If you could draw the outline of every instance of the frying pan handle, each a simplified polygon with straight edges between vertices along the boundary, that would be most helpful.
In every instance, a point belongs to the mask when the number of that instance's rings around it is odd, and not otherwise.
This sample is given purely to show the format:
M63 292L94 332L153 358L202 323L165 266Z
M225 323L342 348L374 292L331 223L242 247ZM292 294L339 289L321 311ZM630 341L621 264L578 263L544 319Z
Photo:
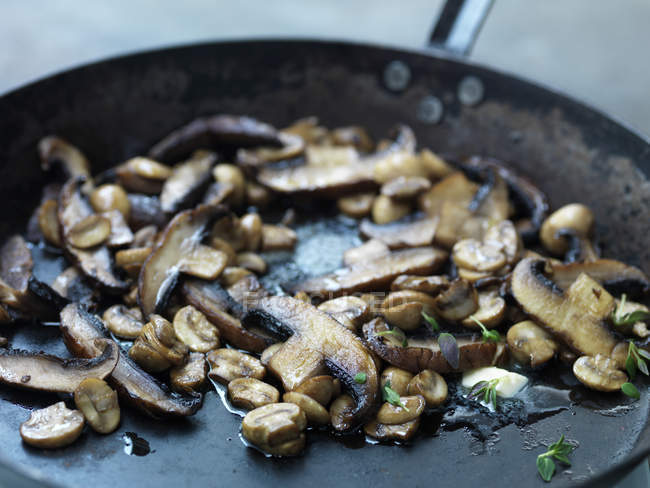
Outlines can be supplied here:
M446 0L430 36L429 47L436 49L441 49L456 55L464 56L468 55L495 0Z

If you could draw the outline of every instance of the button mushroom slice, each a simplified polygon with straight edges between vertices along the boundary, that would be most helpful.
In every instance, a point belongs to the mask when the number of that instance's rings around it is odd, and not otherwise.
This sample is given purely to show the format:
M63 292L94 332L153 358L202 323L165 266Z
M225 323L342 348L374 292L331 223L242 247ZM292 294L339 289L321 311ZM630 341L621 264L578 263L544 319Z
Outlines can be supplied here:
M73 224L68 230L66 238L69 244L79 249L87 249L105 243L111 233L111 221L102 215L96 214L90 214Z
M368 193L363 193L342 197L337 200L337 208L343 213L353 218L361 218L370 214L376 194L373 191Z
M640 303L629 300L615 299L616 307L613 315L621 317L636 312L645 312L645 314L650 314L648 307ZM632 324L625 324L617 325L616 329L622 333L628 335L634 335L642 339L650 336L650 330L648 330L646 323L650 323L650 319L646 318L638 321Z
M351 248L345 251L343 255L343 261L344 265L349 267L360 263L387 255L390 253L388 246L378 239L371 239L356 247Z
M177 366L185 363L188 355L188 347L177 338L173 327L169 321L158 315L152 314L149 321L143 327L139 336L129 350L129 357L134 360L144 369L149 372L156 373L163 371L174 365Z
M388 383L391 389L401 396L406 396L409 383L413 379L413 374L410 372L393 366L389 366L383 370L380 379L381 387L384 388Z
M391 198L400 199L409 199L417 197L418 195L431 188L431 183L427 178L419 176L413 176L409 177L401 176L383 184L380 190L381 194Z
M304 431L307 425L307 419L305 414L298 405L291 403L274 403L257 408L246 415L242 423L242 433L245 439L260 449L273 455L285 456L298 455L305 446L305 436Z
M293 249L297 241L297 234L291 229L283 225L262 224L262 229L261 252L281 250L289 250Z
M138 247L136 248L124 249L116 252L115 259L116 266L125 270L131 277L136 278L138 277L142 266L151 253L152 251L152 247Z
M194 252L201 243L209 225L214 220L229 213L225 207L219 206L199 205L196 209L184 211L176 215L167 226L141 269L138 284L138 301L145 317L157 312L163 310L176 284L182 268L184 257Z
M105 311L102 318L108 330L118 337L128 339L136 339L140 334L144 325L142 321L142 315L139 309L130 310L124 305L118 304L110 307Z
M164 162L176 161L186 156L194 150L204 148L213 149L224 146L237 147L267 146L276 147L281 147L283 143L277 130L270 125L249 117L221 114L198 118L172 132L152 147L149 151L149 157Z
M384 402L377 413L376 420L381 423L388 425L399 425L413 420L419 417L424 410L426 403L424 399L421 395L415 395L411 396L400 396L400 404L406 407L398 406Z
M344 383L356 402L354 414L354 423L361 422L370 412L378 397L379 390L377 370L370 354L361 343L360 339L326 314L311 305L289 297L275 296L261 299L245 314L244 323L255 323L273 330L293 334L276 354L270 359L269 368L276 371L283 368L279 364L284 349L293 347L296 352L314 365L320 360L332 373ZM281 377L286 390L291 390L302 381L294 382L296 378L292 372L293 379ZM360 384L353 380L357 373L365 373L366 381Z
M594 280L584 273L579 274L575 280L564 292L544 274L546 261L532 258L525 258L517 264L511 278L512 294L524 311L540 325L546 329L576 352L594 356L598 354L609 357L616 343L614 337L603 322L609 317L615 305L614 298Z
M312 398L320 404L326 406L329 404L336 390L334 382L339 380L335 380L331 375L320 375L311 377L299 384L293 391L306 395Z
M532 321L526 320L515 324L511 326L507 333L507 341L509 346L509 350L515 360L519 363L526 364L534 368L546 363L556 355L560 348L559 344L555 341L551 335Z
M209 246L199 244L183 253L178 263L178 268L179 272L207 280L212 280L217 279L228 263L228 255L224 252L213 248Z
M441 405L446 401L448 393L447 383L441 375L434 371L430 370L423 370L412 378L407 387L407 395L421 395L425 400L427 407L436 407Z
M132 193L128 195L128 199L131 209L128 221L129 225L134 231L138 231L143 228L153 226L157 229L163 226L167 223L167 215L161 210L160 201L158 197Z
M175 391L186 392L196 391L202 386L205 381L207 373L207 363L203 353L190 352L188 360L184 365L176 366L170 369L170 385Z
M121 186L114 184L104 184L94 189L90 195L89 199L92 207L98 213L109 212L113 210L119 211L125 219L128 219L130 212L130 205L127 194Z
M173 325L176 336L193 351L204 353L219 347L219 333L217 328L206 319L205 315L191 305L187 305L176 312L173 322Z
M412 152L415 145L415 138L410 128L402 125L397 128L397 135L394 142L385 150L362 158L347 165L329 166L304 165L290 168L263 168L258 174L258 182L280 193L304 193L335 197L356 191L375 189L374 174L375 167L387 158L398 152Z
M62 188L59 198L58 216L62 232L65 253L93 283L95 283L108 293L122 293L127 290L128 284L116 276L112 268L112 259L107 247L102 245L87 249L76 248L69 240L68 236L70 231L76 223L93 214L92 209L81 193L81 186L84 180L79 178L68 181Z
M234 406L248 410L252 410L268 404L277 403L280 398L280 393L276 388L266 383L255 378L236 378L228 383L228 395L231 402Z
M39 141L38 146L38 150L41 161L41 168L45 171L49 171L53 166L57 165L62 168L67 178L82 176L88 178L91 176L90 171L90 166L87 159L79 149L61 138L54 136L47 136Z
M344 127L339 127L331 131L329 135L332 144L339 146L352 146L363 152L370 152L373 148L374 144L366 129L360 126L346 126Z
M476 368L498 364L506 360L507 352L504 342L483 342L479 336L456 336L459 353L459 365L457 369L452 368L442 353L436 339L432 338L419 338L409 337L408 347L400 347L378 333L389 329L384 319L376 318L363 326L363 331L368 347L383 359L394 366L416 374L425 369L430 369L442 374L452 372L465 371Z
M164 181L173 173L171 168L153 159L142 157L134 157L121 164L114 169L116 175L119 183L127 190L133 192L151 195L156 195L160 193L163 187Z
M239 318L243 313L242 305L233 299L233 297L216 282L209 283L201 280L187 280L182 284L181 292L185 300L203 313L211 323L219 329L221 339L238 348L244 349L248 351L261 353L264 349L276 341L267 335L262 335L259 330L250 329L243 326Z
M199 200L211 180L211 170L217 159L216 154L208 151L200 151L193 152L192 158L174 167L171 174L165 181L162 188L160 196L161 208L163 212L174 213L184 208L188 208Z
M210 368L208 375L210 378L226 385L238 378L253 378L262 380L266 374L266 368L257 358L239 351L233 349L221 348L209 352L206 357Z
M349 296L347 297L341 297L326 301L321 303L317 308L322 311L326 312L339 322L345 322L352 326L355 332L360 326L371 318L371 312L368 304L358 297Z
M514 265L520 259L523 246L521 239L514 224L509 220L503 220L487 228L483 240L484 244L500 247L502 252L505 254L508 264Z
M549 204L545 194L527 179L517 174L502 162L494 159L475 156L463 161L462 166L463 170L469 172L483 171L489 168L494 170L506 182L512 199L521 207L525 209L526 225L518 229L524 242L528 244L537 242L539 230L549 211Z
M332 403L329 408L330 422L335 431L346 431L351 429L355 424L354 420L355 416L356 404L355 400L349 395L344 394L337 397Z
M306 416L309 424L316 425L327 425L330 421L330 413L319 403L307 395L297 392L288 392L283 395L282 402L293 403L299 406Z
M373 291L385 288L398 276L402 274L419 274L426 275L437 271L447 260L448 252L432 247L417 248L394 251L388 254L348 268L344 268L330 274L306 280L293 286L292 291L304 291L311 295L329 296L335 297L361 291Z
M438 224L438 217L430 218L424 217L413 220L393 222L379 225L365 219L361 223L359 228L362 235L367 238L381 241L391 249L395 249L426 246L432 245Z
M261 284L256 276L252 274L250 274L241 278L227 288L227 291L234 301L240 304L245 310L251 304L261 298L269 296L270 294Z
M385 225L400 220L407 216L411 211L411 207L409 203L402 200L393 199L384 195L379 195L374 199L371 213L372 219L376 225Z
M552 263L552 279L559 288L563 290L568 289L581 273L585 273L609 291L616 294L626 293L630 296L639 296L650 292L650 280L644 272L637 268L616 260L606 259L599 259L591 262L563 264Z
M540 240L543 246L551 253L555 255L563 255L569 250L570 244L565 235L562 235L562 231L569 231L569 234L576 238L582 237L588 239L593 229L594 221L594 215L588 207L582 204L576 203L565 205L549 215L542 225L540 231Z
M118 427L120 420L120 410L117 397L117 393L109 387L105 381L97 378L85 378L77 387L74 392L74 400L77 407L82 413L89 425L98 433L107 434L112 432Z
M364 433L372 438L383 441L394 441L405 442L411 439L418 431L420 424L420 417L403 424L391 425L379 423L376 419L373 420L364 426Z
M111 210L98 215L108 220L110 225L110 231L105 244L110 247L120 247L130 245L134 239L134 235L121 212L117 210Z
M58 204L56 199L49 199L42 202L37 211L37 219L40 232L47 242L57 247L62 247L62 239L59 225L57 212Z
M475 320L479 321L487 328L494 328L500 325L505 316L506 308L506 302L499 294L498 288L486 288L478 292L478 309L471 315L461 321L462 325L469 328L480 329Z
M105 378L112 372L116 365L118 358L118 347L112 340L100 339L94 346L102 352L96 357L91 359L63 359L43 353L30 352L19 350L0 350L0 382L8 385L35 390L53 392L73 393L81 381L87 378Z
M606 392L612 392L619 391L622 385L629 380L627 375L616 367L615 361L599 354L594 357L590 356L583 356L577 359L573 365L573 372L577 379L586 386L594 390Z
M479 272L493 272L498 270L506 264L506 256L501 250L501 246L496 246L492 244L486 244L473 239L462 239L455 243L452 250L452 259L457 266L463 268Z
M475 288L467 281L463 279L454 279L451 283L448 289L439 294L435 300L435 304L438 315L444 319L451 321L458 321L466 318L478 310L478 294Z
M391 285L391 290L397 291L402 290L409 290L418 291L432 295L436 295L440 292L448 288L450 284L449 280L445 275L435 276L437 275L429 276L408 275L404 274L395 278Z
M116 389L120 398L136 408L153 417L175 417L192 415L200 408L202 401L202 394L183 394L173 393L163 384L153 377L147 374L125 355L120 353L116 365L107 381ZM70 304L62 310L60 326L67 348L73 355L81 357L95 357L101 352L94 343L94 339L106 337L103 325L99 319L85 311L77 304Z
M72 410L68 409L63 401L61 401L49 407L32 411L28 420L21 424L20 429L20 433L24 442L35 447L49 449L54 449L64 447L73 443L81 435L84 425L84 416L77 410Z
M261 147L253 149L238 149L236 156L236 160L238 164L245 167L256 168L260 167L268 163L292 159L302 155L306 145L302 137L298 135L280 131L277 135L277 141L282 145L279 147Z

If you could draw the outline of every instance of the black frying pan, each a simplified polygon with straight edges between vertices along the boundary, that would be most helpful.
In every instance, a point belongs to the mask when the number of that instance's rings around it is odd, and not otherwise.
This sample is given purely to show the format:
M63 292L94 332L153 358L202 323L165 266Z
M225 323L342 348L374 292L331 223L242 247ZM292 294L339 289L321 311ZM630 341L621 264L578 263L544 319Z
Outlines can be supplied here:
M4 236L23 228L46 180L39 168L35 149L38 139L53 132L75 143L88 155L96 172L145 151L166 133L197 116L221 112L250 115L281 126L298 117L315 114L328 126L359 123L380 137L398 120L413 127L420 145L451 155L485 154L506 160L546 191L554 208L572 201L581 201L593 208L606 254L650 271L650 251L646 243L650 228L650 142L599 112L549 90L494 71L445 56L348 43L308 41L247 41L196 45L138 54L85 66L35 83L0 98L0 200L4 214L0 226ZM565 486L600 479L605 486L643 459L650 450L650 389L644 384L641 401L633 403L618 395L589 398L567 373L553 382L563 391L553 402L567 407L552 415L533 418L524 426L509 424L482 441L459 424L457 430L443 429L432 419L412 447L368 446L361 449L354 438L336 442L324 435L313 435L305 457L273 461L242 445L238 437L240 419L225 410L215 392L207 393L204 406L195 417L180 421L157 422L128 410L118 431L105 437L87 431L74 446L48 453L22 445L17 426L28 417L28 407L50 405L57 398L0 389L0 460L10 468L3 480L15 487L29 478L62 485L103 487L133 484L139 486L255 486L263 483L303 487L310 484L393 486L543 486L535 467L535 457L563 433L581 444L572 456L573 468L554 477L552 486ZM14 346L65 354L57 327L24 327L7 333ZM143 457L125 455L123 433L132 431L148 441L153 452ZM334 228L329 234L353 241L357 236Z

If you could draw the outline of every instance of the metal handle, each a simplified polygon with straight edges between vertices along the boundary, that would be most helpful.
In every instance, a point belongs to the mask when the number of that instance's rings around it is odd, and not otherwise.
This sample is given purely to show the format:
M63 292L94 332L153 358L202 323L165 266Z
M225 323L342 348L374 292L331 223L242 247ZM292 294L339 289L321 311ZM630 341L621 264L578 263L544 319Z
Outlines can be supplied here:
M435 24L429 40L429 47L436 49L442 49L457 55L464 56L468 55L495 0L447 0Z

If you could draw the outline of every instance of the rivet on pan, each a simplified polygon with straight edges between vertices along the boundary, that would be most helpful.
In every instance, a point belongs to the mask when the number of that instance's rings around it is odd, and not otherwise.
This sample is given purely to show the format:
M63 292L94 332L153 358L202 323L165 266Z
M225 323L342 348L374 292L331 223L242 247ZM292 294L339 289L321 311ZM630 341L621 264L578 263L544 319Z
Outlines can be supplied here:
M431 124L438 123L442 118L444 110L443 105L439 98L429 95L423 98L418 105L416 111L416 115L417 119L424 123Z
M387 88L393 91L403 91L408 85L411 78L411 72L409 67L403 62L398 60L394 60L387 65L384 71L384 82Z
M458 86L458 90L457 94L461 103L468 106L473 106L479 103L483 99L484 93L484 86L480 79L474 76L467 76L461 80Z

